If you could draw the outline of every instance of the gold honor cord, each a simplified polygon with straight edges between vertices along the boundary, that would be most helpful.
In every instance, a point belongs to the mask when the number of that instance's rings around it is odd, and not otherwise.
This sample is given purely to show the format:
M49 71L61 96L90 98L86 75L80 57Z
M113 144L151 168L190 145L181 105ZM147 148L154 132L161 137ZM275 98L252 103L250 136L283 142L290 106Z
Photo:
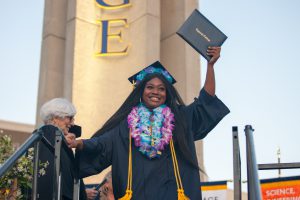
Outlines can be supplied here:
M132 83L132 90L134 90L136 86L136 81L133 80Z
M171 139L170 142L170 146L172 158L173 163L174 171L177 187L178 196L178 200L189 200L189 199L184 193L184 191L180 175L177 159L173 142L173 139Z
M174 146L172 138L170 141L170 146L173 164L175 177L177 186L178 198L178 200L190 200L184 193L184 191L180 175L178 164ZM133 194L132 187L132 157L131 138L131 130L130 128L129 135L129 146L128 165L128 171L127 186L125 194L123 197L119 198L119 200L130 200L132 197L132 192Z
M129 135L129 147L128 164L128 173L127 186L125 195L122 197L118 199L120 200L130 200L132 196L132 158L131 141L131 130L130 128Z

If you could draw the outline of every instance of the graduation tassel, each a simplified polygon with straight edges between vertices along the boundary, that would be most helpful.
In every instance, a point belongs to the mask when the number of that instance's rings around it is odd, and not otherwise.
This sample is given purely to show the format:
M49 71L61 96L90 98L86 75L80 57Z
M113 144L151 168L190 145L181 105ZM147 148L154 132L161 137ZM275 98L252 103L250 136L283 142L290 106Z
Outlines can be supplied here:
M170 142L170 146L172 158L174 171L177 187L178 199L179 200L190 200L184 193L183 185L182 185L179 169L177 160L174 146L173 141L173 139L171 139Z
M177 190L178 194L178 200L189 200L189 198L184 194L184 190L183 189L179 189Z
M126 192L124 196L118 199L121 200L130 200L132 196L132 190L126 190Z
M118 199L119 200L131 200L132 196L132 167L132 159L131 142L131 130L130 128L129 135L129 148L128 165L128 173L127 186L126 191L124 196Z

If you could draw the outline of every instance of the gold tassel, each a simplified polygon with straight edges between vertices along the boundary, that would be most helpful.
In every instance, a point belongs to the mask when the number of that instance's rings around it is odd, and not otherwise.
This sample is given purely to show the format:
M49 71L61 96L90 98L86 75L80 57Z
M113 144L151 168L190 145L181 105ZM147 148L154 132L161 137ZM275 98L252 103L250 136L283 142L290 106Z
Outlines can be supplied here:
M131 130L130 128L129 135L129 148L128 165L128 171L127 182L127 186L126 191L124 196L118 199L119 200L131 200L132 196L132 166L132 158L131 141Z
M119 200L130 200L132 196L132 190L126 190L126 192L124 196L118 199Z
M177 190L178 194L178 200L191 200L184 194L184 190L183 189L179 189Z

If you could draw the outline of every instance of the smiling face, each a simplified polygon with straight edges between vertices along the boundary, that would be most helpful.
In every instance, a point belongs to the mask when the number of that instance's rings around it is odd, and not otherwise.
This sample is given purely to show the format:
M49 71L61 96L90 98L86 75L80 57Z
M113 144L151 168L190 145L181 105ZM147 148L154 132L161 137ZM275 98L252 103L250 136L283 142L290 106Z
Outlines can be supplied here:
M144 103L147 108L153 109L165 103L166 99L166 87L165 85L159 78L155 77L154 78L148 81L145 85L145 86L142 97Z
M54 117L53 120L53 125L54 125L60 128L64 133L65 134L67 134L69 129L73 124L74 126L74 118L73 116L71 117L67 116L62 118L60 117Z

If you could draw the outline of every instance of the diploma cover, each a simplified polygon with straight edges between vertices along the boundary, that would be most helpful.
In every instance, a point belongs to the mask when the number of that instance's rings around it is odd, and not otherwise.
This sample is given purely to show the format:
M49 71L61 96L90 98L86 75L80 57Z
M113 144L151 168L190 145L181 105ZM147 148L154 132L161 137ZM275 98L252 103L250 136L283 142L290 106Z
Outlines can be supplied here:
M181 37L198 52L207 60L209 61L211 57L206 54L207 48L210 46L220 46L224 43L227 38L227 36L221 31L211 22L203 15L196 9L192 12L192 13L179 29L176 33Z

